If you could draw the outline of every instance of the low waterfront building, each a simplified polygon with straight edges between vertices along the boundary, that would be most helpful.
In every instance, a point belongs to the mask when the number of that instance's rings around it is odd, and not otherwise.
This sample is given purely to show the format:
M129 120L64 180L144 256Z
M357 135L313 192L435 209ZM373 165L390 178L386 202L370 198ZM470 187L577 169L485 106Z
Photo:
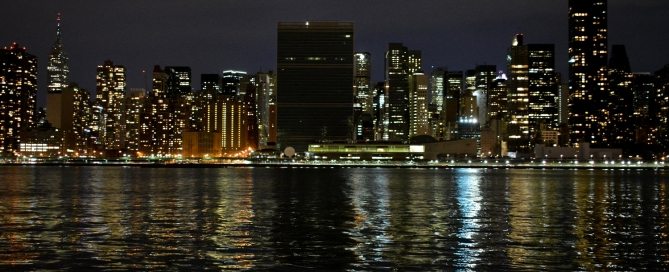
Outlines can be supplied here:
M544 144L536 144L534 150L534 157L540 159L553 159L551 160L560 159L560 160L567 159L577 159L581 160L588 159L600 160L615 159L622 157L622 149L606 148L591 148L589 143L582 143L577 147L558 147L560 146L551 147Z
M475 157L477 152L477 145L476 140L469 139L465 140L447 141L419 144L383 143L362 143L358 144L338 143L313 144L309 145L307 156L312 159L329 160L390 160L394 161L403 160L432 160L461 157Z

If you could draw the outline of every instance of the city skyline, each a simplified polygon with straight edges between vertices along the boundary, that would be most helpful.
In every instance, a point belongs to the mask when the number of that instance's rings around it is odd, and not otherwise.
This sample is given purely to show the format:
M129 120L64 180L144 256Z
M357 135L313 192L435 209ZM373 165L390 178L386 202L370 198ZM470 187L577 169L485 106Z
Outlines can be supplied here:
M274 70L276 55L276 24L280 21L301 20L349 20L355 22L356 40L355 51L371 51L372 65L372 83L383 79L383 55L389 42L401 42L410 48L422 51L424 68L445 66L450 70L465 70L480 64L493 64L503 71L505 54L510 36L521 32L534 43L552 43L556 45L556 67L558 72L566 73L567 55L567 3L555 3L551 1L506 1L503 5L484 1L469 1L465 3L422 2L398 10L402 3L393 1L364 7L340 2L336 4L313 2L307 4L263 3L220 3L196 2L184 9L183 4L171 1L136 3L128 1L117 2L115 6L88 3L83 5L68 1L56 3L41 1L32 1L28 3L15 3L6 9L7 15L0 18L4 26L0 31L1 43L7 45L16 40L38 58L38 105L45 106L47 58L55 39L57 13L62 12L62 41L70 63L70 80L89 90L95 90L95 67L107 59L127 67L128 87L147 87L152 65L192 66L194 76L205 73L218 73L227 69L245 70L252 73L263 70ZM669 57L669 52L660 49L666 39L658 25L669 4L664 1L616 1L609 4L609 45L626 44L632 68L634 72L650 72L660 69ZM235 15L235 11L257 10L256 16ZM154 7L158 16L145 12ZM193 86L199 86L199 77L194 77ZM406 13L400 21L391 19ZM464 14L480 14L473 19ZM141 75L142 69L147 72L146 78Z

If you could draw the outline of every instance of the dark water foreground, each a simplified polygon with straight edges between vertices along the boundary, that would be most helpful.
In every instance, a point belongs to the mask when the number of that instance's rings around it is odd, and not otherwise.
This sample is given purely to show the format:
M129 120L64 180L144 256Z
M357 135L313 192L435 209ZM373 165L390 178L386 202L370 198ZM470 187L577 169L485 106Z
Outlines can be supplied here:
M417 270L467 269L476 270L669 270L669 173L664 170L543 170L521 169L396 169L296 168L144 168L122 167L0 167L0 271L23 270L187 270L379 270L384 269Z

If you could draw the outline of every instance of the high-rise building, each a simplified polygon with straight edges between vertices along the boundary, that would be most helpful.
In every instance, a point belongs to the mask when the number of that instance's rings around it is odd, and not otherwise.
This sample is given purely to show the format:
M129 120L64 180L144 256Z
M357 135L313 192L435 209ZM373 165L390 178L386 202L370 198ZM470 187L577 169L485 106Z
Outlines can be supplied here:
M243 79L247 77L247 72L243 71L231 70L226 70L222 72L222 93L226 95L244 95L245 88L241 88L241 83Z
M108 60L97 67L96 86L96 105L100 107L101 111L101 117L99 127L99 136L104 149L109 150L115 150L124 148L124 130L125 126L123 118L124 116L124 100L126 89L126 70L124 66L115 65L112 61Z
M630 65L624 45L612 45L611 57L608 66L608 75L610 92L606 107L609 111L610 120L605 135L608 145L615 147L628 147L635 143L634 112L634 95L632 89L633 74L631 71Z
M387 128L388 124L387 107L387 97L386 93L387 89L385 83L386 82L377 82L373 90L374 95L373 102L373 111L374 141L388 141Z
M606 105L609 93L608 88L607 69L608 53L607 0L584 1L580 0L568 0L569 10L568 26L569 38L569 106L570 114L569 119L571 144L583 142L599 145L604 144L606 139L604 137L609 115Z
M21 46L14 42L13 44L0 50L0 151L8 155L13 156L19 150L20 136L21 132L33 127L35 120L37 85L37 58L27 52L26 48Z
M476 72L476 81L474 94L477 99L477 105L479 109L479 114L478 118L479 122L479 126L482 128L487 125L487 115L489 103L488 101L488 97L491 91L495 84L495 79L497 76L496 65L477 65L475 70Z
M188 121L188 116L192 102L191 68L184 66L166 66L164 70L167 76L166 92L169 115L169 130L167 138L167 144L171 154L180 154L180 150L182 146L182 133L186 128Z
M369 52L357 52L354 57L354 106L354 124L353 139L356 141L370 141L374 139L372 114L373 116L373 94L371 86L371 57Z
M257 74L255 83L257 95L256 98L256 114L258 122L258 134L259 148L265 148L276 145L277 137L277 120L276 89L276 75L271 71Z
M509 121L509 147L511 151L529 152L533 144L541 140L541 130L558 130L560 115L559 101L560 93L559 80L555 71L554 58L554 44L524 44L523 34L516 34L514 38L508 57L508 67L510 74L509 84L510 88L508 99L510 123Z
M555 71L554 44L528 44L528 77L529 81L528 92L528 116L530 136L534 143L537 134L544 128L544 130L551 130L558 129L559 125L559 114L560 110L559 99L560 93L559 78Z
M421 135L429 135L430 132L429 127L428 96L428 78L423 72L414 72L409 78L409 99L410 123L409 138Z
M125 133L125 146L130 155L135 156L140 149L141 143L141 134L142 114L144 113L147 94L145 88L130 88L125 98L125 124L126 128Z
M445 68L437 67L431 73L430 77L428 97L428 107L430 134L437 139L444 139L444 135L445 123L443 117L445 94L446 80L447 82L446 74L447 72Z
M453 140L458 139L458 119L460 115L461 105L461 98L464 91L465 82L464 81L464 73L461 71L448 71L446 74L446 85L445 89L446 95L443 108L444 130L444 140Z
M310 22L279 22L278 27L277 74L277 112L278 140L283 147L292 146L299 151L306 151L308 144L318 141L350 141L353 107L353 83L354 31L352 22Z
M56 40L52 46L52 50L49 56L47 67L47 119L53 127L60 128L62 126L60 117L64 114L61 112L70 110L62 108L62 92L69 84L68 78L69 72L68 59L64 51L62 40L61 19L60 12L57 17Z
M222 80L220 75L216 74L201 74L201 89L202 91L207 90L213 90L220 94L221 92L222 94Z
M390 43L386 52L385 65L385 71L387 91L387 104L388 126L387 128L388 140L393 141L408 142L410 135L410 107L409 78L413 73L422 72L421 66L422 66L421 52L416 50L410 50L401 43Z

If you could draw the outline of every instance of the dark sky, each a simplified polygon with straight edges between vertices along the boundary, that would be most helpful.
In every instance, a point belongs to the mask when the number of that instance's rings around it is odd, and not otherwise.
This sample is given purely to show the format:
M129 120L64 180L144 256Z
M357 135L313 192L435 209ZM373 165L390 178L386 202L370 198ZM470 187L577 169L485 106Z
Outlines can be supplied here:
M424 67L445 66L452 70L470 69L479 64L497 64L499 70L505 70L504 64L505 54L514 33L524 33L527 43L556 43L558 71L566 72L567 8L566 0L332 0L301 0L297 1L269 0L124 0L105 1L89 0L31 0L3 3L0 13L0 44L5 45L15 41L25 45L40 61L40 93L46 93L45 78L47 57L55 37L55 20L57 12L62 12L65 50L70 59L71 80L91 90L95 87L95 67L107 59L128 67L128 87L144 87L141 69L150 70L154 65L191 66L193 71L194 88L199 88L199 74L219 72L226 69L241 69L252 73L261 70L275 69L276 43L276 26L279 21L328 20L345 20L355 22L356 50L372 52L374 82L383 79L383 57L388 42L402 42L411 49L422 50ZM666 20L669 16L669 0L609 0L609 44L626 44L633 71L654 71L669 62L669 28Z

